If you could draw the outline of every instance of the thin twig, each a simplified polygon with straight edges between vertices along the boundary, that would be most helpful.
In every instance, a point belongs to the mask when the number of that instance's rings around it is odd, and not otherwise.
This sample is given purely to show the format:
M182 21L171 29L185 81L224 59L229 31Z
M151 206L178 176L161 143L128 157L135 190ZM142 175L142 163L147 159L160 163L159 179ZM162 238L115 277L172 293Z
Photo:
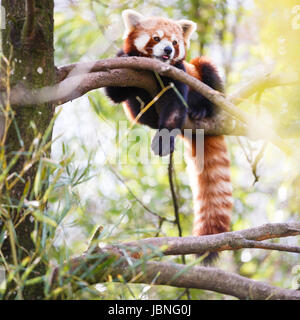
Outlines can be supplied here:
M156 234L155 233L155 237L159 237L159 235L161 231L163 224L165 220L161 219L159 219L158 227L157 230L158 230Z
M252 240L244 240L244 245L248 247L249 248L256 248L270 250L274 250L287 252L294 253L300 253L300 247L296 246L291 246L282 244L272 243L263 242Z
M179 237L182 237L182 230L180 222L179 212L178 208L177 195L176 196L173 180L173 153L171 153L169 158L168 173L168 174L170 189L172 197L172 201L174 210L175 222L177 226L178 230Z
M253 185L259 180L259 177L257 173L257 168L258 164L263 157L264 154L267 146L269 144L266 142L264 142L260 150L254 160L252 164L252 172L254 176L254 180Z
M249 155L241 139L241 137L237 137L237 139L236 137L237 141L241 148L249 164L253 163L252 162L252 152L250 156L250 154ZM251 153L252 150L253 149L249 148L251 150L249 150Z
M152 210L143 203L134 193L125 181L118 173L112 165L111 163L107 162L107 164L110 170L115 176L126 188L133 198L149 213L157 217L159 221L159 227L161 227L162 223L166 221L170 223L175 224L175 221L162 216ZM99 144L104 154L107 156L105 151L100 141L99 140Z
M171 192L175 219L178 230L179 237L182 237L182 228L180 223L180 219L178 205L177 197L174 186L173 179L173 174L174 170L173 165L173 153L171 153L169 157L168 175L169 179L170 190ZM189 289L186 289L186 294L189 301L191 298ZM186 260L184 255L181 255L181 259L183 264L185 265L186 264Z
M251 167L254 178L253 185L259 180L259 177L257 173L257 167L265 152L268 142L264 142L262 146L258 152L255 158L253 160L253 149L250 144L248 140L247 139L247 144L249 151L247 151L241 139L241 137L237 137L238 144L239 144L248 162Z
M124 180L115 170L112 165L109 164L109 168L111 171L119 181L123 184L134 199L149 213L155 216L160 220L158 221L165 221L173 224L177 222L176 221L168 219L168 218L161 216L157 213L152 210L143 203L134 193Z

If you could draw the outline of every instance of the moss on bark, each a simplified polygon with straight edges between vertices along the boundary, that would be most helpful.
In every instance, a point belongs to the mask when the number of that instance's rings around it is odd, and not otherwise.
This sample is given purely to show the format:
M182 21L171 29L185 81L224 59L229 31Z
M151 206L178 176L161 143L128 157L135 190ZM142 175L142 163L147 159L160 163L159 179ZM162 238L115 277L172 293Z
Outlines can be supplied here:
M2 0L2 4L6 11L6 27L2 32L2 46L3 53L8 59L10 56L10 64L13 69L13 73L10 79L11 86L19 85L23 85L29 88L40 88L53 84L55 77L53 40L53 13L54 5L53 0L34 1L35 8L33 12L34 16L32 32L24 32L28 25L28 14L26 14L26 0ZM8 131L6 142L6 152L8 157L12 155L20 149L20 140L16 127L19 129L20 135L25 147L25 151L28 150L35 136L32 124L33 123L39 133L43 134L49 125L53 115L53 105L45 104L16 107L12 106L15 116L15 125L11 125ZM31 237L31 233L34 229L35 220L28 217L16 228L17 237L20 245L19 248L24 248L24 256L33 251L35 247ZM36 167L34 166L25 174L23 182L17 183L9 196L17 202L23 193L25 184L30 181L31 185L34 180L36 172ZM40 284L23 289L23 297L26 299L38 299L43 297L43 286ZM9 239L6 240L2 249L2 251L9 261L12 261ZM20 172L26 157L21 157L13 169L14 172ZM45 267L41 264L34 270L42 274L44 271ZM22 218L22 214L18 219Z

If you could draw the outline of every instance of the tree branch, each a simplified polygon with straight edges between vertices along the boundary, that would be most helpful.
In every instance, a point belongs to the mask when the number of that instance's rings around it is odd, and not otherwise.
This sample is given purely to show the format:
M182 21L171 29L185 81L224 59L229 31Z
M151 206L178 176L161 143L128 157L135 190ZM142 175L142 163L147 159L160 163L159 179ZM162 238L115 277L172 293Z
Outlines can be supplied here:
M124 57L120 58L114 58L85 63L77 63L61 67L57 69L57 84L53 87L44 88L32 91L20 85L12 89L11 94L11 105L24 105L51 101L56 104L61 104L77 98L92 90L108 86L129 86L140 87L147 90L153 96L157 95L158 89L155 80L151 72L144 71L155 71L162 75L184 82L203 95L217 105L221 110L217 116L211 119L204 119L200 121L192 121L188 117L185 123L183 129L204 129L206 134L213 135L246 135L255 138L266 138L266 131L270 141L285 151L290 151L286 144L282 142L272 130L263 126L259 126L256 120L249 114L236 107L233 103L237 104L257 90L257 86L255 80L244 88L227 99L220 93L212 89L197 79L189 75L183 71L154 59L135 57ZM271 76L266 79L266 86L294 84L299 80L294 77L290 80L286 79L282 82L277 76L275 81ZM259 84L264 83L264 77L260 77ZM250 130L253 126L254 123L257 130ZM7 99L2 93L2 100ZM159 105L159 100L155 105Z
M89 72L93 72L109 68L111 69L118 68L131 68L139 70L145 70L154 71L160 74L182 82L188 85L195 90L199 92L222 110L227 112L236 119L240 121L245 125L246 134L254 138L263 138L268 140L285 152L292 155L292 148L284 142L282 140L273 130L273 129L265 125L263 126L257 122L256 118L240 109L237 108L232 102L232 100L240 100L236 94L230 99L226 99L223 94L211 88L199 80L183 71L157 60L149 58L133 57L123 57L121 58L116 58L103 60L92 63L76 64L62 67L58 73L58 78L62 78L71 73L76 74L82 70L89 70ZM187 119L183 129L195 129L200 128L200 123L197 121L192 121L187 116ZM242 98L246 98L247 94L252 94L254 90L245 90L244 87ZM269 85L275 86L279 79L270 81L270 78L267 78ZM289 84L295 83L299 79L294 76L292 80L290 80ZM231 120L231 123L235 128L236 122ZM256 130L251 130L255 124ZM285 84L287 84L288 80L285 80ZM226 123L228 126L228 118ZM205 134L209 134L207 130ZM217 127L220 127L218 122ZM234 131L231 126L231 131ZM255 83L254 87L257 88Z
M121 58L115 58L86 63L72 64L59 68L57 74L58 81L73 73L76 74L89 70L89 72L93 72L110 69L121 68L130 68L138 70L143 70L154 71L164 76L167 76L185 83L195 90L199 92L222 109L227 112L232 116L246 124L249 124L249 119L251 120L252 116L241 110L235 107L234 103L238 104L262 88L266 88L284 85L291 85L299 83L298 75L294 73L285 75L285 77L272 75L269 73L265 73L244 86L229 97L229 99L225 99L222 93L214 90L197 79L183 71L157 60L149 58L133 57L125 57ZM189 122L185 125L188 127L199 128L198 121L194 121L194 126ZM256 123L256 119L252 119Z
M136 257L142 255L146 252L157 253L161 252L165 255L175 255L198 254L208 251L213 251L236 250L243 248L258 248L272 250L285 251L289 252L300 253L300 247L290 246L280 244L260 242L263 240L300 235L300 222L296 222L292 223L283 223L267 224L254 228L247 229L239 231L235 231L203 236L175 237L165 237L142 239L137 241L114 245L108 245L108 248L112 249L113 247L122 248L123 250L127 250Z
M96 246L97 240L93 240L93 245L83 255L70 260L62 269L58 267L54 270L51 281L52 286L61 286L62 278L71 281L75 278L79 279L84 275L84 281L89 284L111 281L112 277L116 281L124 281L134 283L146 283L154 285L166 285L185 288L193 288L213 291L234 296L241 299L295 299L300 300L300 291L277 288L268 284L248 279L244 277L214 268L197 266L197 267L168 263L147 261L151 258L162 255L157 252L163 247L162 254L167 255L195 254L209 250L213 251L234 250L242 248L259 248L281 250L300 253L300 248L259 242L266 239L300 235L300 222L289 223L266 224L259 227L238 231L199 237L150 238L118 245L107 245L101 248Z
M248 98L257 92L267 89L279 86L287 86L292 85L299 84L299 78L297 73L289 73L285 74L275 75L269 72L264 72L264 73L255 78L242 86L229 96L229 98L232 102L236 104L241 102Z
M24 85L20 84L11 89L10 101L11 105L18 106L24 106L32 104L43 103L50 101L55 104L62 104L80 97L92 90L108 86L137 86L146 89L150 88L148 86L153 84L153 80L148 78L143 71L138 72L133 70L127 69L120 70L116 69L111 71L103 71L91 73L87 73L70 77L63 80L56 85L34 90L28 90ZM154 95L154 90L149 89L150 90ZM6 98L4 95L2 99Z
M87 275L84 280L89 284L94 284L113 280L118 281L134 283L141 283L155 285L167 285L176 287L201 289L208 290L230 295L242 299L264 300L269 299L291 299L300 300L300 291L278 288L265 283L248 279L244 277L211 267L194 267L168 263L158 262L147 262L128 257L114 251L99 249L96 255L89 259L84 255L70 260L67 265L69 269L67 274L60 275L59 268L55 268L52 278L51 283L53 287L61 286L61 276L67 279L75 278L79 279L83 274ZM99 264L106 265L106 267L101 268ZM106 261L111 261L108 266Z
M240 89L238 93L233 94L230 99L226 99L222 93L214 90L202 82L183 71L154 59L135 57L125 57L123 58L116 58L103 60L92 63L87 63L73 64L62 67L58 70L58 79L63 79L71 73L77 74L85 70L92 72L98 71L109 68L111 69L118 68L131 68L139 70L145 70L154 71L164 76L167 76L173 79L181 81L202 94L216 105L223 111L228 113L221 113L213 119L208 119L200 121L192 121L187 117L186 122L182 129L204 129L206 134L221 135L219 134L242 135L246 135L256 139L261 138L267 139L284 151L291 155L292 149L285 143L281 139L273 130L272 128L268 128L259 124L253 116L236 107L233 103L233 101L237 104L244 100L262 87L264 88L298 83L298 76L294 74L287 76L283 79L266 74L259 77L258 81L253 80L250 84ZM256 130L251 130L255 124Z

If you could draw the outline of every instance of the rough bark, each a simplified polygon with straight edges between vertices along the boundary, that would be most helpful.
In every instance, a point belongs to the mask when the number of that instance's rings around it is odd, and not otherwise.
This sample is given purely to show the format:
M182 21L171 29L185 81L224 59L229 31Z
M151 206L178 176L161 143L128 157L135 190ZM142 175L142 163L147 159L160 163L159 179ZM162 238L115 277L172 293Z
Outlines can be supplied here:
M84 280L89 284L120 280L133 283L142 283L154 285L162 285L209 290L234 296L240 299L264 300L269 299L291 299L300 300L300 292L296 290L291 290L275 287L263 282L254 281L239 275L233 274L216 268L187 266L163 262L154 262L148 260L165 255L199 254L207 250L213 251L236 250L243 248L259 248L300 253L300 247L261 242L261 240L300 235L300 222L267 224L254 228L238 231L199 237L169 237L142 239L138 241L98 247L97 240L102 230L97 231L93 237L87 250L84 254L66 262L65 268L56 268L53 273L51 281L53 289L63 282L67 283L74 278L80 279L83 274L88 276ZM76 282L72 281L73 290L78 289ZM64 295L62 291L60 299Z
M10 68L14 70L9 79L11 86L23 86L30 90L54 84L55 77L53 39L53 0L36 1L14 0L3 0L2 3L6 11L6 27L3 31L3 50L4 56L9 60ZM13 124L9 127L5 143L7 159L8 162L14 154L20 150L23 143L23 152L28 151L35 137L31 124L34 123L38 132L43 135L51 120L53 113L53 104L48 102L46 103L34 104L32 103L21 108L11 105L11 108L14 114ZM16 235L20 246L18 247L19 259L25 256L30 256L35 248L35 246L31 237L31 233L34 229L35 221L28 215L16 229ZM18 202L23 193L25 184L28 182L32 185L37 170L35 165L23 175L23 181L19 181L12 190L3 192L2 197L2 201L6 201L8 197ZM39 285L23 289L23 298L30 299L40 299L43 295L43 288ZM11 244L8 237L2 248L5 257L11 262L12 258ZM20 173L23 167L26 156L21 156L11 171ZM22 213L16 218L16 212L10 208L10 217L16 219L15 224L22 219ZM34 272L43 273L44 269L43 265L39 264ZM2 73L6 69L6 65L3 61L2 66Z
M74 65L65 67L58 70L58 84L56 78L53 57L53 0L36 1L30 0L3 0L1 4L5 7L7 15L7 25L3 33L3 51L14 71L10 78L11 86L15 88L16 94L11 96L15 125L10 126L6 140L6 151L8 155L8 160L23 146L23 152L28 150L35 136L30 124L34 122L38 132L43 134L51 121L53 114L53 103L62 103L76 98L94 89L107 85L141 86L155 94L156 88L151 86L150 73L143 70L154 71L183 81L244 123L249 124L248 115L240 111L233 105L233 101L239 101L237 95L228 100L221 94L216 92L199 81L174 68L166 66L150 59L141 65L138 58L131 58L117 59L112 72L103 61L95 65L83 65L84 71L76 72L70 76L74 69ZM283 299L288 298L299 298L299 293L291 290L280 289L235 275L231 275L221 270L199 267L190 269L189 273L184 272L184 266L152 262L147 262L143 265L139 265L134 271L144 273L138 282L151 283L156 275L161 272L156 284L168 284L181 287L206 289L233 295L242 298L264 299L269 298ZM21 246L18 247L20 258L30 255L35 248L31 235L34 228L35 221L28 216L16 227L16 235ZM27 182L32 185L36 172L36 167L32 166L14 187L9 195L12 199L18 201L23 193L24 187ZM133 275L127 260L122 257L123 261L111 271L112 276L123 275L125 280L131 280ZM236 125L232 122L230 117L224 118L215 118L214 134L225 134L219 130L221 121L225 121L223 126L229 134L236 130ZM43 285L34 285L23 290L23 299L38 299L43 297ZM218 248L207 239L207 244L216 250L226 250L234 248L230 239L225 239L223 246ZM68 262L76 268L80 264L90 264L91 260L84 255ZM1 249L7 259L12 262L11 245L8 238ZM13 168L13 172L21 172L26 156L22 156ZM96 283L106 280L105 275L94 273L90 283ZM44 274L45 266L39 263L35 270L35 276ZM186 125L198 128L202 126L209 131L210 124L197 123ZM192 252L197 252L202 245L192 242ZM171 252L177 251L180 244L172 242ZM10 214L18 222L22 217L22 212L17 218L12 208ZM183 277L173 278L177 272L181 272ZM239 126L239 134L245 131L245 127ZM286 230L292 234L298 234L298 230ZM253 90L244 91L242 96L250 94ZM65 92L68 85L72 85L72 90ZM126 70L130 63L133 70ZM248 243L236 244L236 248ZM8 194L3 193L2 200ZM275 135L274 142L279 142ZM20 139L16 127L21 134ZM298 252L298 248L294 248L294 252ZM105 270L106 275L111 270ZM264 238L257 238L258 242ZM249 246L255 244L248 242Z
M39 103L47 101L53 101L59 105L79 97L92 90L107 86L134 86L146 89L153 97L157 94L158 90L152 71L182 81L201 93L216 104L220 109L219 114L213 118L196 121L187 118L183 128L188 129L205 129L205 134L212 135L231 135L248 136L255 139L267 138L286 151L291 151L272 130L259 123L249 114L236 107L240 103L255 93L259 91L277 86L295 85L300 82L297 75L293 73L289 73L284 76L266 73L259 76L240 88L227 98L218 92L210 88L200 81L190 76L184 72L154 59L135 57L123 58L112 58L92 62L76 63L57 68L56 81L56 85L51 87L47 87L40 90L30 91L23 87L13 88L11 96L15 104L22 105L32 102ZM286 136L286 128L280 131L280 135ZM160 102L159 99L156 103L158 111ZM251 130L254 124L257 130ZM268 131L268 138L264 133Z
M91 259L84 255L70 260L67 265L68 273L60 275L58 269L53 272L52 283L53 289L60 284L61 277L80 278L82 274L90 274L85 279L86 283L93 284L114 280L115 281L124 281L132 283L141 283L155 285L166 285L184 288L191 288L209 290L233 296L240 299L255 300L300 300L300 292L296 290L284 289L273 286L263 282L256 281L212 267L194 267L171 263L142 260L126 257L114 251L108 251L100 249ZM110 264L104 268L100 266L110 260ZM73 283L75 291L77 285ZM87 270L93 270L93 272L87 272Z
M198 237L191 236L182 238L180 237L162 237L143 239L133 242L129 242L116 245L107 246L107 249L120 248L127 251L136 257L145 254L163 253L165 255L175 255L200 254L206 251L213 251L236 250L243 248L259 248L269 250L275 250L289 252L300 253L300 247L296 246L291 246L274 243L270 243L262 242L262 240L300 235L300 222L296 222L292 223L287 223L267 224L259 227L236 231ZM162 252L160 248L164 248Z

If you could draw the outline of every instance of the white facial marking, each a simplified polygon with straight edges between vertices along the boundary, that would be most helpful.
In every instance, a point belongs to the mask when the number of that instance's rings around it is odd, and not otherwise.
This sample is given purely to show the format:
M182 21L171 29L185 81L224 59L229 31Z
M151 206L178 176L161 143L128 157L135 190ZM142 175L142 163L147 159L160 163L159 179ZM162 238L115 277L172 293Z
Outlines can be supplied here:
M176 60L180 61L181 60L184 58L185 54L185 48L184 43L181 39L181 41L179 41L179 52L177 58L176 56Z
M165 54L164 49L168 46L172 48L172 53L170 54L170 58L166 61L168 62L173 59L175 52L174 48L171 42L165 39L164 39L159 42L159 43L154 46L153 47L153 55L156 57L160 57L164 55Z
M161 39L164 35L164 32L161 30L157 30L157 34Z
M139 51L147 54L147 50L146 52L145 47L146 45L150 39L150 36L148 34L144 33L145 34L141 34L138 38L135 39L134 44L135 46L138 50Z
M177 41L177 39L176 35L173 34L171 40L173 41Z

